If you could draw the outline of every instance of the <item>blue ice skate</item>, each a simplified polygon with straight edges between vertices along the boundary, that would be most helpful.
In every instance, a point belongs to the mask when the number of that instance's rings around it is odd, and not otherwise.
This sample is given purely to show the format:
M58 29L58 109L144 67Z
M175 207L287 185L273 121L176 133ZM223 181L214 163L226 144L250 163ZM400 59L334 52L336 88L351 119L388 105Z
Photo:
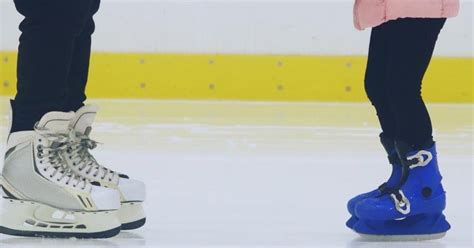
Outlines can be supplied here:
M347 206L348 211L351 215L350 219L346 222L346 226L352 229L359 219L355 215L355 208L356 204L366 199L371 198L378 197L385 194L387 188L391 188L395 186L398 182L400 180L402 167L395 148L394 140L387 137L382 133L380 136L380 140L388 155L388 159L392 167L392 172L387 182L383 183L379 188L369 192L358 195L348 201Z
M396 142L397 151L402 160L402 175L399 184L393 188L389 189L389 193L378 197L366 199L356 204L355 209L355 213L359 220L352 228L358 233L366 237L379 240L417 240L434 239L443 237L450 227L443 214L446 204L446 199L445 192L441 183L442 177L439 171L437 160L436 145L432 142L430 149L423 149L413 152L413 149L405 143L401 142Z

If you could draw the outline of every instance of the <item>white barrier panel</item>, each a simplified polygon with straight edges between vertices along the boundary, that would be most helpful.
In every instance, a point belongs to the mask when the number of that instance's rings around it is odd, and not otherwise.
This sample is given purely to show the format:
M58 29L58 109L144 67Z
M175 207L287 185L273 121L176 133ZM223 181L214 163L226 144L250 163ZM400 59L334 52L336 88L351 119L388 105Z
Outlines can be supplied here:
M130 1L118 1L104 0L96 17L97 29L94 39L93 48L97 51L132 52L187 53L226 53L249 54L306 54L355 55L366 55L370 31L359 32L354 29L352 22L352 0L338 1L331 0L321 1L293 1L289 0L279 1L270 0L262 1L231 1L227 0L211 1ZM445 29L441 36L436 52L436 55L473 57L473 1L462 1L460 16L447 22ZM11 0L0 0L0 50L16 50L19 33L17 29L21 16L17 13Z

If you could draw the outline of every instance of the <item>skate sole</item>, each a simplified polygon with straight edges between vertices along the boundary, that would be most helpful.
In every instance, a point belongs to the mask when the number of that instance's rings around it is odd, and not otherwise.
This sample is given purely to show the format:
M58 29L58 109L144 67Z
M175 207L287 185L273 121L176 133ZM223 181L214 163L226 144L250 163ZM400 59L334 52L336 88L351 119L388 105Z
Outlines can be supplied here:
M144 218L137 221L122 224L121 229L124 230L132 230L140 228L145 225L146 222L146 218Z
M116 228L109 230L100 232L90 233L79 233L57 232L48 232L26 231L16 230L0 226L0 233L8 235L16 236L29 237L55 238L68 238L91 239L97 239L110 238L115 236L119 234L121 230L120 226Z
M423 235L374 235L362 234L358 233L361 237L362 239L375 242L386 242L407 241L424 241L441 239L445 237L446 236L446 232L444 233L433 234Z
M433 240L443 238L450 229L451 227L442 213L436 214L423 214L411 216L401 220L373 221L375 220L359 220L354 227L354 231L366 239L376 241L414 241Z
M122 230L130 230L137 229L143 226L146 222L146 218L142 202L122 202L120 210L118 212L118 216L122 225Z

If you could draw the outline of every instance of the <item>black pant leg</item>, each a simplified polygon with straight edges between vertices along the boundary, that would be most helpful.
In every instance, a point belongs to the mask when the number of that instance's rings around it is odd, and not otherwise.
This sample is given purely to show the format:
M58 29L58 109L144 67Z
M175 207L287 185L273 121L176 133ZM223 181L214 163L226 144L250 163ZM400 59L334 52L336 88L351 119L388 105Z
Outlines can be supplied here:
M431 60L438 36L446 20L447 19L430 19L408 18L393 21L389 27L389 44L390 54L388 62L388 99L390 103L390 107L395 117L397 125L396 138L415 146L420 147L433 139L432 134L432 125L430 117L421 94L421 89L423 78Z
M394 140L396 133L396 124L394 116L390 108L387 95L387 65L388 49L387 24L383 24L383 25L373 28L371 34L368 59L365 76L365 88L367 95L375 108L384 136Z
M11 132L26 130L31 130L36 122L47 112L63 110L66 103L67 89L67 81L74 49L75 38L79 35L84 25L84 18L90 6L90 0L14 0L17 10L25 17L20 26L21 34L18 52L17 79L17 95L12 103L13 115L13 120Z
M89 10L84 28L79 36L75 40L75 44L70 71L67 82L68 86L68 98L65 111L76 111L83 106L86 99L85 90L88 78L91 49L91 36L95 29L95 24L92 16L98 11L100 4L100 0L92 0Z

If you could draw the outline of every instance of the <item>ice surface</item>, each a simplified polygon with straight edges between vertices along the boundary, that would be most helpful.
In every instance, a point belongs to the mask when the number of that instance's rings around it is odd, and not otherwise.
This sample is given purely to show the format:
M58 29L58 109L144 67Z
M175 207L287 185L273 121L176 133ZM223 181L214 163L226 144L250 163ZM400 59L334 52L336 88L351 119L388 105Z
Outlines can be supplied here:
M353 195L377 187L389 173L389 167L377 137L379 130L374 112L368 104L210 102L95 100L102 107L92 137L105 144L93 151L99 161L113 168L145 181L148 188L148 198L146 205L148 224L142 229L124 233L110 240L59 240L22 238L0 235L0 247L220 247L417 247L472 247L473 225L473 105L430 105L440 157L440 163L448 196L448 207L446 214L453 227L445 239L429 242L381 243L363 241L343 225L347 219L346 202ZM6 113L2 113L1 128L4 134L7 128Z

